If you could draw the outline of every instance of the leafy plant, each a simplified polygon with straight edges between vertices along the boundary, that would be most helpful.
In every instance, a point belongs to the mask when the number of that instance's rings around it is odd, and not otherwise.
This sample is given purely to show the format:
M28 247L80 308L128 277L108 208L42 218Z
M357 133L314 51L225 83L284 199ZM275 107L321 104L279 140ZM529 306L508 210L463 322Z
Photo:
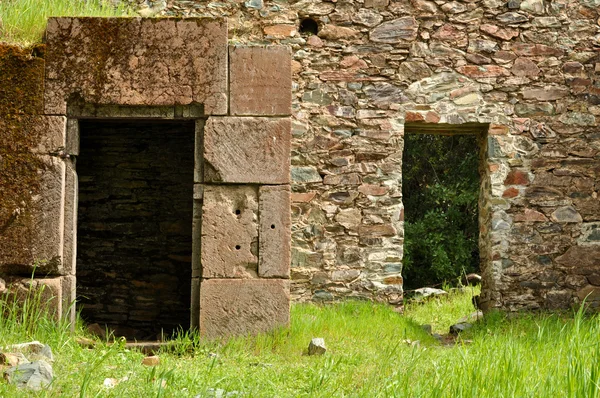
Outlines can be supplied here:
M405 138L403 163L403 198L405 211L404 274L406 287L417 287L439 284L445 281L454 281L464 272L475 272L478 268L478 194L479 186L477 137L472 135L450 136L419 134L406 134Z

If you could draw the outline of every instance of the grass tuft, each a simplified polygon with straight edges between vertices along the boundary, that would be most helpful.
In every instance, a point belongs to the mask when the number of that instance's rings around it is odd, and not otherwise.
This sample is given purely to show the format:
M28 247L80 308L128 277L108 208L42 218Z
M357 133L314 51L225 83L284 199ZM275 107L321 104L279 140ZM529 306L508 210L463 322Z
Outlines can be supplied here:
M122 5L114 5L108 0L0 0L0 41L23 46L27 46L41 42L46 26L48 17L71 16L71 17L80 16L108 17L125 16L129 11Z

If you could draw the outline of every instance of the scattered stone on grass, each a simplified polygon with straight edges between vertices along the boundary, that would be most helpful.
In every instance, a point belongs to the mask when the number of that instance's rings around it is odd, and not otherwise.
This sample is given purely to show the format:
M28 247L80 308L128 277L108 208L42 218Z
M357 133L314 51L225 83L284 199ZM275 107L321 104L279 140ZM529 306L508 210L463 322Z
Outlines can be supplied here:
M407 292L408 297L414 300L420 300L432 297L447 295L447 292L441 289L432 288L426 287L416 289L411 292Z
M160 364L160 359L158 356L152 355L153 356L149 356L145 357L142 361L142 364L148 366L156 366Z
M4 372L4 377L10 384L14 384L21 388L25 388L33 390L40 390L49 386L53 379L53 373L51 365L44 360L40 360L11 367Z
M103 382L103 386L106 388L114 388L119 382L119 380L114 378L105 378Z
M77 337L75 340L78 345L82 347L91 349L95 347L97 343L92 339L84 337Z
M404 339L403 342L404 344L409 345L413 347L419 347L420 345L420 341L418 340L413 341L413 340L408 339Z
M91 334L96 336L103 340L107 339L106 338L106 329L101 327L98 323L95 323L87 325L87 329Z
M6 365L10 367L12 367L27 363L30 361L21 353L13 353L3 352L5 353L0 353L0 365Z
M6 283L1 277L0 279L0 294L1 294L5 293L7 289L6 288Z
M237 391L230 391L228 392L223 389L208 388L205 394L200 394L195 396L194 398L223 398L238 397L244 395Z
M53 353L49 345L40 343L39 341L34 341L30 342L11 345L5 348L10 352L21 353L25 355L30 361L34 361L40 359L51 362L54 361Z
M432 333L432 325L428 324L425 324L421 325L421 327L425 332L431 335Z
M465 286L475 286L481 283L482 279L481 276L475 273L471 273L466 275L462 277L461 283Z
M461 322L463 323L457 323L451 326L449 332L453 335L457 335L462 332L469 329L473 326L471 323L465 322Z
M461 318L457 321L458 324L463 323L472 323L481 319L483 319L483 312L479 310Z
M310 343L308 347L308 355L323 355L327 350L324 339L322 338L313 338Z

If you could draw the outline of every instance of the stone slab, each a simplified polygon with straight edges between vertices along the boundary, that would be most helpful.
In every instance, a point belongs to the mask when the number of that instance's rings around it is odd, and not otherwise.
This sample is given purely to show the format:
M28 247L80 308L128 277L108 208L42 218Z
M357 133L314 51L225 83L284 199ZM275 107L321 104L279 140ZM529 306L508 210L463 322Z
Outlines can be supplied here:
M290 317L290 304L289 281L272 279L268 280L260 279L247 280L223 279L202 280L200 291L200 332L202 336L210 338L253 334L270 331L276 328L288 326Z
M46 114L66 114L66 102L71 98L77 98L86 103L98 104L152 106L202 104L205 114L227 114L227 25L225 19L190 18L186 19L98 18L81 18L61 17L49 19L46 31L46 63L44 109Z
M251 186L224 186L206 185L204 189L204 195L202 211L201 240L201 265L203 278L253 278L257 276L258 256L258 193L256 188Z
M39 55L41 47L24 47L2 43L0 47L0 120L7 116L22 115L27 114L31 115L43 113L43 103L44 59Z
M290 185L282 186L261 186L259 189L259 261L258 272L260 277L269 278L282 278L286 279L290 277L291 229L291 220Z
M74 326L76 312L75 307L76 280L74 276L61 276L50 278L22 278L10 277L6 279L6 297L14 298L20 302L27 300L35 300L30 304L36 304L38 299L41 308L48 311L55 319L66 319Z
M190 326L192 330L199 330L200 314L200 279L193 277L191 284L191 292L190 315Z
M13 215L3 227L2 234L0 238L0 273L11 275L19 275L28 276L35 270L37 274L48 275L60 275L71 272L63 266L63 232L64 198L66 167L64 162L58 158L45 155L39 157L42 161L42 168L38 169L39 177L38 181L39 185L33 190L31 200L21 209L16 209Z
M195 139L194 162L194 183L202 183L204 180L203 164L204 150L204 130L206 121L201 119L195 121Z
M39 137L38 146L33 148L33 153L44 154L65 154L67 121L66 117L62 116L46 116L40 115L38 116L28 116L32 119L30 124L38 131L32 133L37 137Z
M78 178L75 170L75 166L71 160L67 159L65 162L65 174L64 205L63 217L64 221L63 238L63 247L62 274L69 275L75 274L76 268L76 262L77 218L78 194Z
M195 196L193 204L192 233L192 277L195 278L200 277L202 273L201 258L201 234L202 226L202 199L198 200ZM196 190L196 183L194 192Z
M230 110L232 115L290 115L292 99L291 91L292 87L291 70L291 50L286 46L251 47L237 46L231 46L229 50L230 64Z
M204 181L208 183L244 183L267 184L290 184L291 128L290 118L225 117L210 117L207 122L204 131Z
M65 148L65 153L70 156L78 156L80 148L80 141L79 120L70 118L68 118L66 127Z

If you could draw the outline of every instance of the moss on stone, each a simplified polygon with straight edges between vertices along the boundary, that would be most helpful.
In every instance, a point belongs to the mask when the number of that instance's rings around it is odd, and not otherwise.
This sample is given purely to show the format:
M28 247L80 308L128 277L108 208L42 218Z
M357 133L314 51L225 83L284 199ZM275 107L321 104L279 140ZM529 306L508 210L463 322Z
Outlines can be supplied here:
M31 203L32 197L39 188L40 171L43 167L43 163L39 156L35 155L32 151L39 141L39 128L35 128L36 119L41 112L43 103L44 47L40 46L29 48L0 44L0 216L0 263L18 263L31 258L27 242L31 233L30 218L27 211Z

